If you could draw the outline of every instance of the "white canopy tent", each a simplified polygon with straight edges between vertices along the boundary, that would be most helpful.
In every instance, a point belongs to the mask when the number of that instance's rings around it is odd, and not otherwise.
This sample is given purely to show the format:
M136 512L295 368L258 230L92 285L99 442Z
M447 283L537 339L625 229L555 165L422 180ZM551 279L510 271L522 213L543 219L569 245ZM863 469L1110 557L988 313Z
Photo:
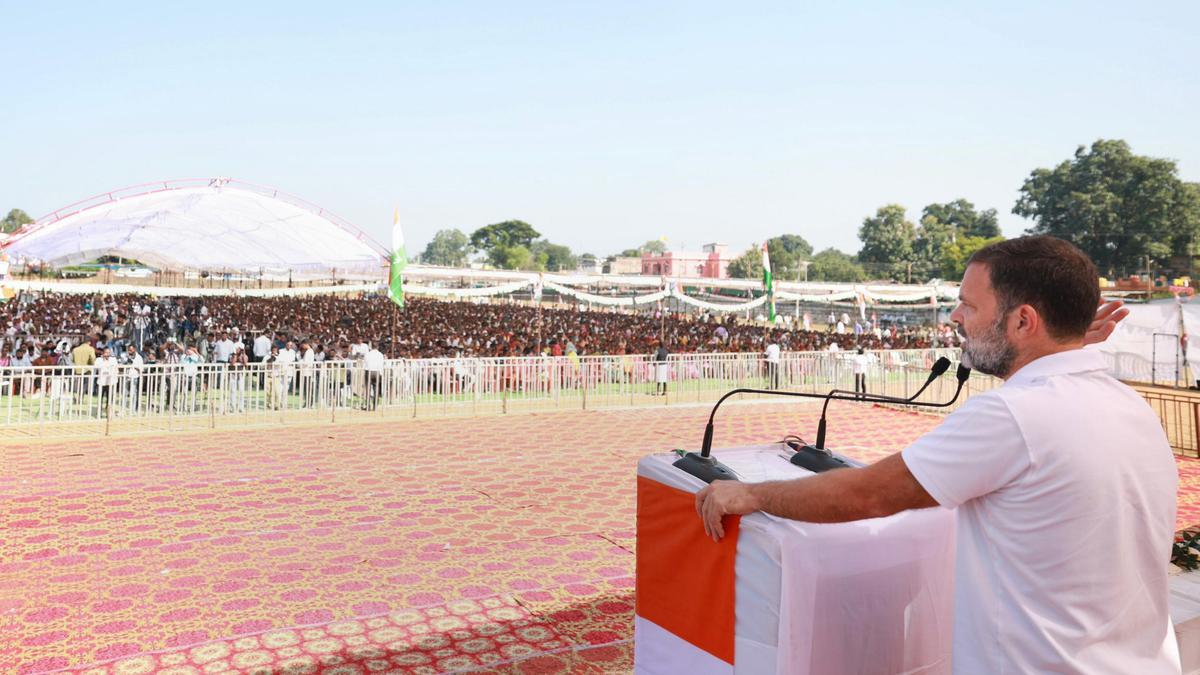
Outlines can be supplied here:
M377 279L382 275L389 252L354 226L322 208L273 189L224 178L172 181L132 187L104 194L60 209L23 228L2 244L10 260L39 261L56 267L92 261L101 256L127 257L162 269L288 274L307 278L349 277Z

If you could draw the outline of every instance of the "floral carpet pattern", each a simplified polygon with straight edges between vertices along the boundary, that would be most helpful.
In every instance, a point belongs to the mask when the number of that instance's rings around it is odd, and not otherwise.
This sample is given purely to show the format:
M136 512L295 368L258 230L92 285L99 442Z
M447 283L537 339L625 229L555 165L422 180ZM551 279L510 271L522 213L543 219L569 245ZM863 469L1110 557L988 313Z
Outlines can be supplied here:
M667 408L555 413L127 437L0 446L0 672L175 673L440 673L447 672L542 673L629 672L632 668L635 464L643 454L698 446L707 408ZM830 445L860 459L881 458L937 424L938 417L846 404L830 423ZM722 408L714 447L780 440L785 433L811 434L819 411L812 406L753 404ZM1200 523L1200 460L1181 460L1180 523Z

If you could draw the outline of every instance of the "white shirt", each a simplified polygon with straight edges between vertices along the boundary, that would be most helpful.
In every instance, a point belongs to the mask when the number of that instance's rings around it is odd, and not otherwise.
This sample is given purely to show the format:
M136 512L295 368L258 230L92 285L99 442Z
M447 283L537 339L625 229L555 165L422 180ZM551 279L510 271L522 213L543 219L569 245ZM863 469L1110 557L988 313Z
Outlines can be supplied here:
M136 378L140 376L142 367L144 366L144 359L140 354L135 352L133 356L128 358L127 363L126 374L131 378Z
M277 363L282 365L290 374L294 369L294 364L298 358L295 350L286 348L279 351L276 361Z
M106 357L102 356L96 359L97 379L98 386L109 386L116 383L116 379L118 367L118 363L115 357Z
M767 361L771 363L780 363L780 349L779 345L775 343L771 343L766 347L765 356Z
M905 464L928 493L944 507L958 507L954 673L1179 673L1181 667L1167 605L1167 565L1172 547L1176 513L1177 467L1157 417L1140 396L1108 375L1100 355L1090 350L1074 350L1040 358L1024 367L998 389L973 396L938 427L902 451Z
M853 358L853 373L856 375L866 374L872 360L872 356L864 353L860 355L856 353Z
M380 373L384 370L385 358L383 354L378 349L372 348L366 354L364 358L364 366L367 371Z
M215 360L219 362L223 362L227 363L234 350L235 345L232 340L225 338L216 342L214 346Z
M271 342L270 338L263 334L261 334L253 340L253 345L254 355L260 359L270 354Z

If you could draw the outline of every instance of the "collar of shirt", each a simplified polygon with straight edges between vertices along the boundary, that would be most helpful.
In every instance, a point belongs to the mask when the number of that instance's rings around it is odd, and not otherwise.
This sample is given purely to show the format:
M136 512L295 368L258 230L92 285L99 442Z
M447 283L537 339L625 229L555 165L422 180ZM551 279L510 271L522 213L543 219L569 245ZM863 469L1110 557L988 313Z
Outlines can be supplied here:
M1029 383L1035 380L1053 376L1086 372L1100 370L1106 370L1106 365L1100 353L1094 350L1080 349L1074 349L1037 358L1024 366L1007 381L1013 384L1022 384Z

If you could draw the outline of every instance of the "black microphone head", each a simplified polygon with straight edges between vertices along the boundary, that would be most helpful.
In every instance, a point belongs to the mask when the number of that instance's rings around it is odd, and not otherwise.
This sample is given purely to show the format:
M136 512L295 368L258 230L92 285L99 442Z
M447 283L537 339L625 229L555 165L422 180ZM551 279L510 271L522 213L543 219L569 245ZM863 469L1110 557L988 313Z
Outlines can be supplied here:
M952 362L947 357L943 356L936 361L931 370L932 377L939 377L945 373L949 368Z
M969 377L971 370L970 368L960 363L958 367L956 372L956 376L957 380L961 383L965 382Z

